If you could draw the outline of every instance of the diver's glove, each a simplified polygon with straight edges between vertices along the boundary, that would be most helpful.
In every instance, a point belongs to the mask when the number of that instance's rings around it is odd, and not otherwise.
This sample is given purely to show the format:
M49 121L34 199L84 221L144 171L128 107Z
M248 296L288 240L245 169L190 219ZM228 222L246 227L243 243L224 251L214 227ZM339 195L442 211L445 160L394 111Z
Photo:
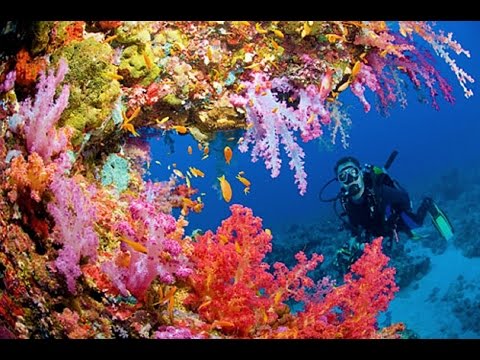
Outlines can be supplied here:
M359 242L354 236L350 241L340 248L336 253L334 264L343 274L347 272L348 268L363 254L364 244Z

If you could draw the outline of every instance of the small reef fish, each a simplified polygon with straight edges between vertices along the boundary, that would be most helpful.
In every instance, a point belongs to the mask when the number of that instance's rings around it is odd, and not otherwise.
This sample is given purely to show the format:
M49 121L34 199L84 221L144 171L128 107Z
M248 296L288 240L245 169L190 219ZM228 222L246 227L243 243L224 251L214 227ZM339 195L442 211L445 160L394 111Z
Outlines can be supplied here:
M226 202L230 202L230 201L232 197L232 190L230 185L228 181L226 180L225 175L222 175L222 177L218 178L220 184L222 195L224 199Z
M185 179L185 177L181 171L177 169L173 169L173 173L183 179L184 177Z
M161 120L156 119L157 126L158 125L162 125L168 121L169 119L168 115L167 117L165 117Z
M147 254L147 248L143 245L137 242L131 240L123 236L119 239L124 242L136 251L141 252Z
M171 129L176 130L178 134L184 134L188 133L188 128L182 125L175 125L171 127Z
M227 145L224 149L224 154L227 165L228 163L229 165L232 158L233 153L230 147L228 146Z
M247 187L250 187L251 183L249 180L244 177L242 177L240 173L236 176L236 180L237 178L241 183Z
M189 167L189 169L193 176L198 177L198 176L203 178L205 175L202 171L194 167Z
M188 146L187 151L189 155L192 155L193 151L192 147L190 146Z

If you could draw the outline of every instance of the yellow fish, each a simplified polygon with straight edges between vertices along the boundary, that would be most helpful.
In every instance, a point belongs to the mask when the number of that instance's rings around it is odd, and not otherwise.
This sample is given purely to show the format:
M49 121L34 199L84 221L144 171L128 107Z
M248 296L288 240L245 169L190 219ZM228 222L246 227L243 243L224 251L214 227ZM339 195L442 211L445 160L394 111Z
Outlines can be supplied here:
M278 37L282 39L284 38L284 34L279 30L277 29L273 29L275 30L272 30L274 34Z
M168 121L169 119L168 115L167 117L165 117L161 120L156 119L157 126L158 125L162 125Z
M173 173L183 179L184 177L185 179L185 177L181 171L177 169L173 169Z
M255 26L256 29L258 33L263 34L267 33L268 31L263 29L260 24L256 23Z
M352 78L356 76L359 72L360 71L362 66L362 62L361 61L357 61L354 66L352 70L352 75L351 73Z
M241 183L247 187L250 187L251 184L249 180L241 176L240 172L236 177Z
M304 22L303 27L301 32L301 36L302 40L305 36L308 36L311 32L311 27L308 22Z
M218 178L220 184L222 195L224 199L226 202L230 202L230 201L232 197L232 190L230 185L228 181L226 180L225 175L222 175L222 177Z

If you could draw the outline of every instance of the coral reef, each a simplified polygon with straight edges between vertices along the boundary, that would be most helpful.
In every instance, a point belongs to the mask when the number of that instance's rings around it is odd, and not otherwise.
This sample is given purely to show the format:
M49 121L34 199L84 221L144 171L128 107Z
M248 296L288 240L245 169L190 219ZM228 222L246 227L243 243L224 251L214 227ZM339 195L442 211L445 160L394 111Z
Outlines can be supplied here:
M368 112L371 106L365 94L367 88L377 95L376 106L385 114L394 103L406 104L402 86L407 80L426 93L435 108L437 93L452 102L451 89L433 66L429 54L417 49L415 36L424 40L452 67L467 97L472 94L467 85L474 80L455 64L449 51L469 56L449 35L434 31L427 22L402 22L390 27L384 22L312 22L182 21L178 22L104 21L61 21L33 22L26 26L8 21L0 32L12 41L0 53L0 338L400 338L405 328L401 323L380 327L376 315L385 310L397 291L395 272L383 250L381 237L369 244L339 286L327 276L329 267L323 268L318 281L311 276L324 257L313 246L308 254L297 248L290 264L264 262L272 247L272 235L252 209L234 203L230 214L215 231L186 236L189 209L199 213L205 205L188 178L180 172L162 182L145 181L143 177L152 160L145 139L154 135L171 142L174 134L193 136L208 157L208 143L218 132L236 131L237 145L246 152L251 144L252 162L262 158L274 178L281 172L280 143L288 156L300 194L307 192L304 152L297 138L305 142L320 138L328 130L334 143L338 133L345 145L351 123L338 98L349 87ZM314 231L316 240L325 245L332 225ZM324 247L328 256L334 247Z

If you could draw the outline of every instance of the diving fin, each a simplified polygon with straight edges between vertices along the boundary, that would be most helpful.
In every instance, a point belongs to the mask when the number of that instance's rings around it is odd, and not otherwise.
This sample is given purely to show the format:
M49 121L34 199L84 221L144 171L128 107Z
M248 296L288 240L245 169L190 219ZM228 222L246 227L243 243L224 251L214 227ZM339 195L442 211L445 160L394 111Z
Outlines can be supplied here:
M429 212L433 224L442 237L448 240L453 237L454 232L453 227L448 218L443 211L439 209L435 203L432 203Z

